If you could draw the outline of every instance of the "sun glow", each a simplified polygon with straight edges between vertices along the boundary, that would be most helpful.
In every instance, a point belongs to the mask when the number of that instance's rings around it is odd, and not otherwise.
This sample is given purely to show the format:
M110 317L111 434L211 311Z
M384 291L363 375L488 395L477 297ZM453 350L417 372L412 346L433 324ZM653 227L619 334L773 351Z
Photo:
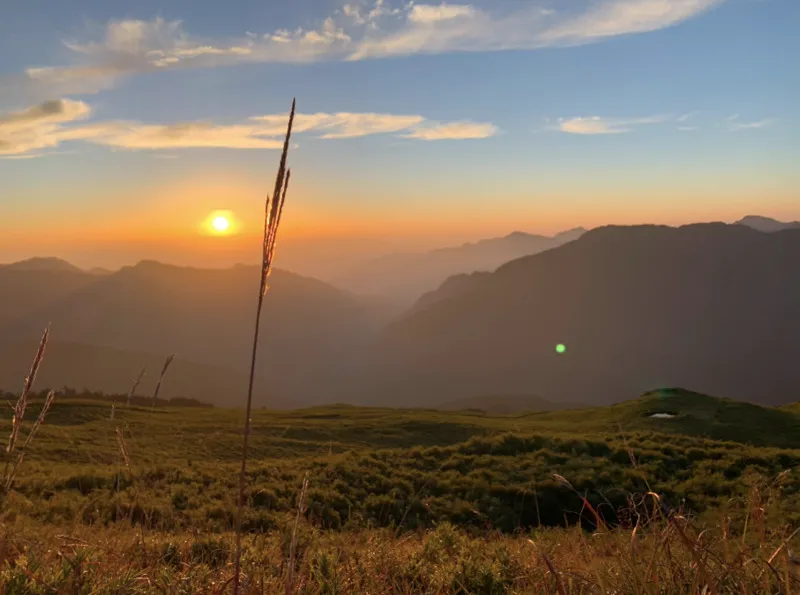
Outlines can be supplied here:
M235 219L230 211L214 211L205 220L203 227L207 233L211 233L212 235L223 236L234 234L236 231Z
M212 222L212 226L216 231L221 232L226 232L230 226L230 222L228 218L224 216L220 215L216 217Z

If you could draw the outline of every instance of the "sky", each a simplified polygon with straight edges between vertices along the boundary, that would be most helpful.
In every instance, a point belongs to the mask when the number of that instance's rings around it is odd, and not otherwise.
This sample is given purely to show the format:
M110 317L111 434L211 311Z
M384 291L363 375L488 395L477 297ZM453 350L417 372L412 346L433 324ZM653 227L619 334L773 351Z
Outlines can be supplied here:
M296 96L298 111L289 162L294 174L281 230L285 250L350 254L435 246L521 231L551 233L578 226L735 220L749 213L800 220L800 72L798 68L800 5L796 0L484 0L446 4L388 0L211 1L5 0L0 21L0 263L41 254L66 257L83 266L121 266L147 257L182 264L221 266L257 260L264 199L274 180L290 102ZM216 210L230 213L234 233L221 238L208 233L204 224Z

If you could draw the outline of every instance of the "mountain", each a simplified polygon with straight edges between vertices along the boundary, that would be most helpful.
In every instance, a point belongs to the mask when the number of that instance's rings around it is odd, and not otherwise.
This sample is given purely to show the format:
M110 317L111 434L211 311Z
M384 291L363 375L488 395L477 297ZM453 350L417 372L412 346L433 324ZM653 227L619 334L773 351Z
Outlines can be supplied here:
M579 237L586 231L582 228L577 228L549 237L516 232L501 238L486 239L456 247L444 248L422 253L399 253L389 254L361 264L348 273L331 282L338 287L361 294L389 297L404 305L409 305L426 292L434 290L450 276L478 271L490 271L509 261L522 256L538 253L569 242Z
M362 395L367 402L427 404L482 394L536 394L555 401L600 404L622 400L660 386L685 386L702 392L765 403L800 400L800 245L800 230L786 230L767 234L739 225L705 224L674 228L659 226L605 227L590 231L576 241L542 253L513 260L494 272L474 277L449 294L426 296L426 302L388 326L372 351L372 372ZM554 347L563 343L566 352L559 354Z
M786 229L800 229L800 222L796 221L790 222L782 222L771 218L749 214L734 224L747 226L760 231L769 233Z
M79 268L66 261L52 257L36 257L30 259L0 266L0 269L6 271L27 271L50 272L65 272L78 273L83 272Z
M15 320L41 310L85 288L94 282L94 277L66 263L49 259L35 259L10 265L0 266L0 330L5 325Z
M0 327L0 346L35 342L48 322L52 322L53 340L128 353L132 352L160 357L176 352L183 361L244 373L249 367L260 268L240 265L229 269L197 269L171 266L153 262L144 262L101 276L84 273L67 289L63 287L58 298L39 298L34 306L21 300L5 313L6 323ZM351 377L364 345L375 333L373 308L364 306L353 297L321 282L276 269L270 279L271 288L265 300L260 351L259 384L271 393L301 402L340 396L336 391ZM47 296L50 276L65 274L52 272L40 278L36 289ZM123 384L128 385L139 364L127 367ZM8 288L0 270L1 294ZM194 394L180 395L201 398Z

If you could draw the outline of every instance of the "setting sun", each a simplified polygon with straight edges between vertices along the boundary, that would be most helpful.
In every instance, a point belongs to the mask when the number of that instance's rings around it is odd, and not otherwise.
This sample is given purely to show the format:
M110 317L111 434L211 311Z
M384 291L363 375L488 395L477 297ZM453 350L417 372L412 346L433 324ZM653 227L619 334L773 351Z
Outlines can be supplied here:
M212 222L212 226L216 231L221 232L226 232L230 227L230 222L228 218L224 216L220 215L214 218Z
M222 211L218 210L209 214L202 225L204 232L219 236L227 236L235 234L238 228L235 217L231 211Z

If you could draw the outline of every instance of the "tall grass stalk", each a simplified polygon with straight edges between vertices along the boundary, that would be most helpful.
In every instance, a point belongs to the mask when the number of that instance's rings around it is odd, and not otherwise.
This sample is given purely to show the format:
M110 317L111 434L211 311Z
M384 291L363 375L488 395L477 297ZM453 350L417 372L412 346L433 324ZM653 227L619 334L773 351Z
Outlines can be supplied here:
M160 375L153 395L152 408L155 409L157 403L157 399L161 388L162 382L166 374L176 355L171 353L166 359L164 364Z
M290 172L286 166L292 127L295 115L296 101L293 99L282 153L272 195L267 196L265 207L264 231L262 251L262 264L255 321L244 429L242 457L239 481L239 488L236 518L236 551L235 549L233 591L234 595L238 595L241 566L242 540L242 518L245 499L246 479L246 468L249 446L249 440L251 421L252 400L259 340L261 315L265 296L268 289L268 279L271 272L278 230L290 179Z
M132 398L133 398L138 387L146 373L146 366L141 369L141 371L135 379L126 400L126 406L130 406Z
M14 412L7 446L4 453L5 462L2 480L2 486L0 486L0 505L4 501L10 489L17 470L24 457L24 451L41 425L54 397L52 390L47 398L38 418L23 444L20 454L12 467L12 455L18 441L21 427L28 404L28 399L42 363L50 335L49 325L44 332L29 372L24 382L22 391L14 407Z
M285 594L289 595L294 591L296 580L297 554L298 532L301 517L306 513L306 498L309 484L308 473L306 473L304 477L301 489L298 498L297 509L290 542L286 579L284 587Z

